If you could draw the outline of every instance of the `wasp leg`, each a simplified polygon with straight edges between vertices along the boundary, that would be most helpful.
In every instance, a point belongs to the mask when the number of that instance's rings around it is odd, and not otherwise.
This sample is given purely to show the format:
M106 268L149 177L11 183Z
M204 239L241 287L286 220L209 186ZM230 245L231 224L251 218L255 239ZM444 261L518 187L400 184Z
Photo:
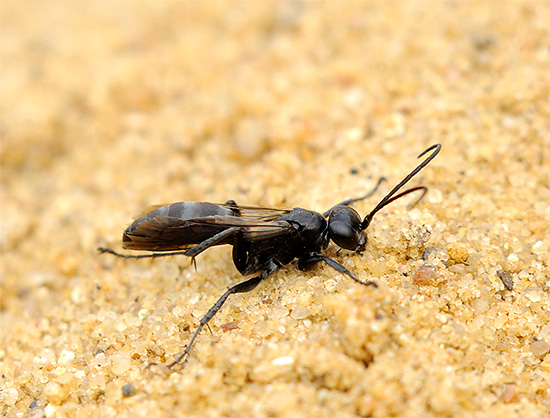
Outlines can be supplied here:
M192 337L182 353L171 363L167 366L170 368L184 360L189 353L196 339L201 331L221 308L229 296L233 294L248 292L252 290L264 279L273 273L281 267L278 263L272 261L259 275L238 284L228 289L209 310L201 319L199 324Z
M241 216L241 212L237 204L234 200L229 200L224 203L224 204L230 207L230 209L234 212L235 216Z
M185 251L165 252L160 253L142 254L138 255L128 254L122 254L108 248L102 247L97 248L100 254L106 253L111 254L117 257L122 258L138 259L145 258L153 258L170 256L175 255L185 255Z
M226 239L232 236L236 233L242 228L238 227L232 227L220 232L217 234L205 240L184 252L184 255L191 257L195 257L207 249L211 247L219 244Z
M355 281L359 283L364 285L377 287L378 285L373 281L363 281L358 278L343 266L330 258L318 253L310 253L305 255L299 259L297 264L297 268L301 270L307 270L313 267L317 262L323 261L331 267L337 271L341 273L346 275Z
M110 249L102 247L98 247L98 251L101 253L108 253L121 258L129 258L134 259L163 257L177 255L185 255L193 258L193 264L194 262L194 258L202 252L211 247L218 244L225 239L236 233L241 228L235 227L224 230L217 234L186 250L170 252L160 252L148 254L135 255L129 254L122 254Z

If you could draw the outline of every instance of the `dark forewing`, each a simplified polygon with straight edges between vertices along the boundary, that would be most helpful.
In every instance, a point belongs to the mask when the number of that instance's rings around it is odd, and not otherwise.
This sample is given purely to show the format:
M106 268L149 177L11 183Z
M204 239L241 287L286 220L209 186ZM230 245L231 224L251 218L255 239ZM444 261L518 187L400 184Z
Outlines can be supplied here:
M125 231L123 238L123 247L127 249L154 251L171 251L184 250L200 243L229 228L242 228L242 233L247 240L252 241L271 238L292 232L294 229L286 221L275 221L279 216L288 211L266 209L238 206L242 216L209 216L201 218L184 220L177 218L165 216L156 216L138 223L131 231ZM229 238L225 240L216 245L231 244L233 238ZM261 216L263 212L265 216Z

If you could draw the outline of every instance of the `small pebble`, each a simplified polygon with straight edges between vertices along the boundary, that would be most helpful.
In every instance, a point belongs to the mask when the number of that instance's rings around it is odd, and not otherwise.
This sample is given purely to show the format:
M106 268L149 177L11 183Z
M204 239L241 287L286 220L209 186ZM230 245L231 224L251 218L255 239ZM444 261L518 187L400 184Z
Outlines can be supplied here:
M502 397L504 403L510 403L516 398L517 394L517 388L516 384L511 383L504 385L504 391Z
M307 308L301 305L296 305L292 310L291 314L290 315L292 318L297 320L307 318L305 317L309 316L310 312Z
M428 261L431 256L435 256L437 252L437 251L435 247L428 247L424 250L423 255L423 259L424 261Z
M120 355L118 354L111 357L111 361L112 369L113 373L120 375L124 374L130 367L131 365L131 360L128 356L124 355Z
M545 356L549 351L550 353L550 344L548 344L545 340L541 339L530 344L529 348L532 353L537 357L541 357Z
M43 394L46 399L50 402L54 404L59 404L63 402L67 398L68 394L68 389L66 385L63 385L55 381L50 381L52 382L47 383L44 389Z
M4 391L2 398L1 396L1 398L6 405L11 406L15 405L18 399L19 395L17 389L13 388L9 388Z
M498 276L506 288L506 289L510 291L513 290L514 285L511 274L506 270L502 269L501 269L496 272Z
M126 383L122 388L122 393L124 397L130 397L135 395L136 393L136 389L134 385L130 383Z
M415 284L420 285L429 285L434 284L434 282L437 277L437 271L435 267L431 265L427 264L423 264L414 271L412 276L412 280Z
M225 332L226 331L228 331L236 329L240 326L238 324L236 321L232 321L232 322L225 323L220 326L220 329Z
M458 244L454 243L456 244L451 244L448 249L448 252L450 259L459 264L464 264L467 260L469 256L469 254L466 246L461 244Z
M272 360L272 364L276 366L279 366L290 365L294 363L294 358L290 356L282 356L284 357L279 357Z

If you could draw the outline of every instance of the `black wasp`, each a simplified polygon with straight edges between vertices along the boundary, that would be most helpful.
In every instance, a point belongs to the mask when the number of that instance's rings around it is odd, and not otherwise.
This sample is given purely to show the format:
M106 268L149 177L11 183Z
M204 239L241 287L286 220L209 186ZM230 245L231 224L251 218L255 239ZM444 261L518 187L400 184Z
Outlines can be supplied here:
M125 258L150 258L181 254L194 258L212 246L228 244L233 246L232 255L237 270L244 275L259 274L229 288L201 319L198 327L182 353L168 367L173 367L187 356L200 332L218 311L230 295L251 291L263 280L295 259L297 268L301 270L311 269L318 262L324 262L337 271L364 285L377 285L371 281L362 281L340 264L322 254L331 239L338 247L360 253L365 249L367 239L365 231L376 213L392 202L410 193L421 190L423 197L427 189L421 185L396 194L414 176L434 159L441 149L441 144L436 144L423 151L418 158L433 150L431 154L387 194L363 220L350 204L364 199L375 192L383 178L378 183L374 189L364 196L346 200L334 206L322 214L301 208L287 210L240 206L231 200L223 204L215 204L203 202L181 202L161 207L151 211L131 224L123 233L123 248L133 250L159 251L144 255L125 255L106 248L97 249L102 253L108 253Z

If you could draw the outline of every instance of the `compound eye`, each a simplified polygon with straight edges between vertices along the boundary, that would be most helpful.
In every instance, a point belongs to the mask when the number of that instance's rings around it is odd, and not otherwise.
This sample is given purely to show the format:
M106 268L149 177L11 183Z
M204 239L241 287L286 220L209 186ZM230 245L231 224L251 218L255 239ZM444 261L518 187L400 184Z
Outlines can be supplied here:
M337 245L344 249L356 251L362 251L366 242L365 235L361 228L361 220L357 212L353 209L347 206L338 206L332 210L330 215L328 224L329 236Z
M329 224L329 231L330 237L336 244L342 248L350 250L355 250L358 244L358 238L359 234L355 231L348 225L342 222L338 221L334 221Z

